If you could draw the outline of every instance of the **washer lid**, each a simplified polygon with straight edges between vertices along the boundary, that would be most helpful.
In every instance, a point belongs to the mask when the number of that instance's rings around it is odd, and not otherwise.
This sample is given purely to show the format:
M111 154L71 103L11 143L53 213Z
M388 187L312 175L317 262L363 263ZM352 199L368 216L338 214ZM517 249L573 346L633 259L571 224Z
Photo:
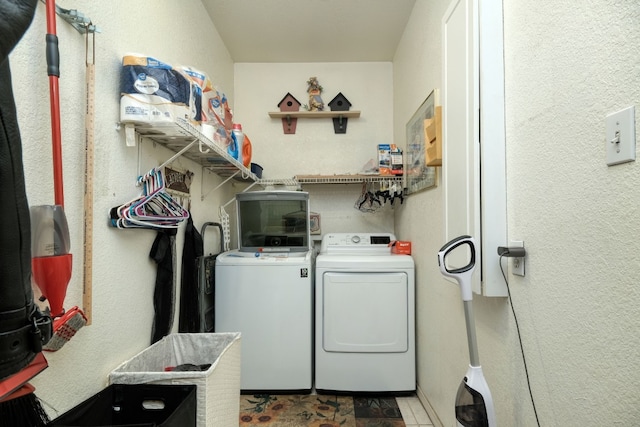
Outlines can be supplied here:
M301 264L311 265L312 252L272 253L265 253L257 252L253 253L243 252L235 249L219 254L216 258L216 266L230 265L235 266L249 265L253 266L260 265L270 265L289 266Z

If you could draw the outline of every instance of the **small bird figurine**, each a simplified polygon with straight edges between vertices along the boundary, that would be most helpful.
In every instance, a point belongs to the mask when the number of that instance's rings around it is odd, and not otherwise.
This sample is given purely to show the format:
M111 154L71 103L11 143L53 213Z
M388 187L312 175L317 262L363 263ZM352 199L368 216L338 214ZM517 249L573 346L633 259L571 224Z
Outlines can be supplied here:
M310 77L307 83L308 87L307 91L309 95L309 105L307 109L310 111L323 111L324 107L324 103L321 97L321 94L323 90L322 86L318 83L317 77Z

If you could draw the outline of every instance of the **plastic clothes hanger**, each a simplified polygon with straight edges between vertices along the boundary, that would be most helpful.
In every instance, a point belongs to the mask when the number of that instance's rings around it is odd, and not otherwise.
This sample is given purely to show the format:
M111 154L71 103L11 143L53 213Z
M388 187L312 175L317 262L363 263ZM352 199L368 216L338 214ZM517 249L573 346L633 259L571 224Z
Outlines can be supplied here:
M139 176L136 183L136 186L143 186L143 193L135 198L117 207L111 209L111 215L114 220L115 219L125 216L125 211L139 202L145 199L151 192L149 189L150 184L153 177L151 174L153 172L153 168L151 171L143 176ZM115 215L118 218L114 218Z
M129 220L135 223L140 221L151 222L156 222L156 225L164 225L175 222L176 224L189 217L189 213L172 198L165 190L164 179L160 170L153 169L149 172L148 176L144 182L146 196L132 205L125 213L124 217Z
M111 210L111 225L118 228L150 228L157 229L176 228L181 222L189 217L188 211L175 201L165 190L164 180L161 171L154 168L146 174L138 178L138 185L143 185L143 194L132 200Z

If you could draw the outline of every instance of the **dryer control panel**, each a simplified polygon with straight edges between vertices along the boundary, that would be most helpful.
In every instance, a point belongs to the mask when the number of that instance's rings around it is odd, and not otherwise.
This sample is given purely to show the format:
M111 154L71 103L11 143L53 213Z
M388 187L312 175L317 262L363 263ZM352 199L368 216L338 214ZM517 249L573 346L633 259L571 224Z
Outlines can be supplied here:
M368 255L379 254L390 254L390 243L396 240L395 236L391 233L329 233L324 236L322 240L320 253L333 254L342 253L354 255L364 254Z

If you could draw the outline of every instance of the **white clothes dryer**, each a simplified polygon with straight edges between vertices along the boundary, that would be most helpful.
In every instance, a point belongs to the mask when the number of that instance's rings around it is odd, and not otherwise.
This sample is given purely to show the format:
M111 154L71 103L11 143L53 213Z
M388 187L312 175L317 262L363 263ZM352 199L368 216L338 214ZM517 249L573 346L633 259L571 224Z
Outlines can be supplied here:
M414 262L411 256L392 254L389 243L395 240L395 235L388 233L337 233L324 235L320 251L316 259L315 292L315 384L316 390L359 392L397 392L414 391L416 387L415 346L415 285Z

